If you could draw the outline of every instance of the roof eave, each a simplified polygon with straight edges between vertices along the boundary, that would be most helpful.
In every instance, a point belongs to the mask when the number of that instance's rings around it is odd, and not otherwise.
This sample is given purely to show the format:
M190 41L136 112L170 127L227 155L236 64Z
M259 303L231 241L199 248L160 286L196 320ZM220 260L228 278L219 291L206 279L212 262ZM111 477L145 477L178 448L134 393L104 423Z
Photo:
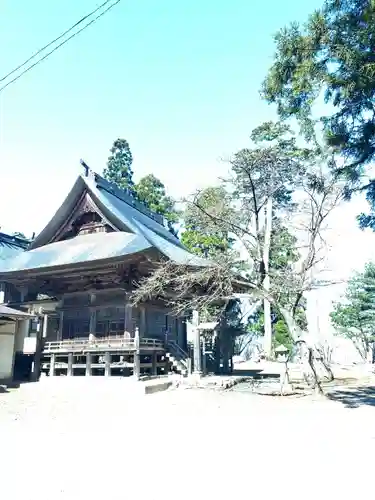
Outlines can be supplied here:
M1 273L0 274L0 280L7 281L15 280L26 277L31 278L44 275L58 274L62 274L67 271L76 271L80 270L85 271L99 269L111 265L117 265L123 263L125 264L132 260L133 256L147 255L151 253L152 248L151 248L125 255L115 257L111 257L89 261L85 261L57 266L51 266L29 269L22 269Z

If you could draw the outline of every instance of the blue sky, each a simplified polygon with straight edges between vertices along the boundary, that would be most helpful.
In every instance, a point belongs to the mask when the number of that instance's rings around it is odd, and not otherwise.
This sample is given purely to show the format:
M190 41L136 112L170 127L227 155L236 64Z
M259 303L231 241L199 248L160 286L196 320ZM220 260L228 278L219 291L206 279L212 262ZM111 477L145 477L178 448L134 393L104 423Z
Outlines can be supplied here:
M225 174L227 167L221 160L247 144L251 128L273 116L273 110L259 99L259 88L271 61L274 48L272 36L278 28L293 20L303 19L321 1L272 0L260 2L245 0L159 0L123 0L111 12L0 94L0 162L3 183L0 201L0 224L4 231L22 231L28 234L42 229L68 192L80 170L79 159L83 158L94 169L100 172L105 165L111 143L118 137L124 137L131 143L136 178L152 172L164 181L171 194L178 198L215 181L218 175ZM0 74L6 73L101 2L93 0L33 0L0 0Z

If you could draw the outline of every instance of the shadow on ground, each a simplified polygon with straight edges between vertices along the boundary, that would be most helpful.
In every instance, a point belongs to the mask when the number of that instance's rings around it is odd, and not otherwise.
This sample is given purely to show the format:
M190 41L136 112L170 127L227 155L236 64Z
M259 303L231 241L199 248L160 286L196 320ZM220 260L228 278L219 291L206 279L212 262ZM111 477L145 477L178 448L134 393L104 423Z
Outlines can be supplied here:
M0 394L2 393L6 393L10 392L10 390L18 389L24 384L29 383L31 382L22 382L13 381L5 383L1 382L0 383Z
M228 375L228 377L233 376L237 377L239 376L246 377L250 377L256 379L266 379L270 378L274 379L280 377L280 373L276 372L266 372L262 369L243 369L245 370L238 369L234 369L232 373Z
M225 375L229 377L232 376L237 376L235 377L241 376L245 376L254 377L259 376L259 374L263 371L260 369L243 369L245 370L238 369L234 369L232 373L230 373L227 375Z
M330 391L327 395L328 399L338 402L342 403L345 407L350 408L358 408L362 406L375 406L375 386L368 386L364 387L349 388L340 390L336 390Z

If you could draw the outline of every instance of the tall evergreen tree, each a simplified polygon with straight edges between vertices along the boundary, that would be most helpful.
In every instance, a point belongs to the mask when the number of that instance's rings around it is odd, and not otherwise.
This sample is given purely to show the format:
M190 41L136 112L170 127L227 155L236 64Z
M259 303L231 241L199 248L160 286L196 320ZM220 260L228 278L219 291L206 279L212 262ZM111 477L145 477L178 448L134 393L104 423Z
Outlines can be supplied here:
M107 166L104 170L103 174L105 179L115 184L122 189L127 190L134 195L135 193L132 168L133 158L129 144L124 138L115 140L111 149L110 150L111 154L108 159Z
M171 232L175 233L174 226L178 221L179 217L179 213L176 208L174 200L169 196L167 195L165 185L156 177L152 173L140 179L140 180L135 186L135 191L139 200L147 206L151 210L163 216L167 221Z
M156 177L152 173L140 179L141 180L134 186L139 200L147 206L151 210L165 217L172 224L178 222L178 213L175 208L175 202L171 197L167 195L165 185Z
M375 231L375 180L364 179L365 166L374 160L375 156L375 13L375 2L371 0L326 0L322 8L311 14L304 26L294 23L280 30L276 36L276 51L275 60L263 85L263 96L271 103L276 103L279 114L283 119L291 117L297 118L306 137L311 140L314 136L316 119L323 126L327 143L337 151L346 161L345 165L337 171L348 179L347 196L359 188L366 191L368 200L372 207L370 214L358 216L361 227L372 227ZM323 94L327 107L322 107L320 101Z
M306 328L307 323L305 310L306 306L304 298L301 296L296 304L296 292L282 285L282 276L286 273L292 273L295 264L299 261L300 257L297 247L297 238L282 223L280 218L274 217L271 237L270 254L270 269L274 280L276 280L275 287L278 291L277 302L285 306L294 302L296 311L295 316L297 322L301 329ZM280 313L277 307L273 305L271 308L272 342L275 347L283 345L289 349L293 346L293 341L284 318ZM264 305L254 312L248 323L248 331L255 336L260 337L264 335Z
M213 257L218 253L222 253L228 251L232 242L227 229L223 228L223 224L217 224L217 218L226 222L233 217L234 212L230 205L230 201L228 194L222 185L217 187L209 187L196 194L192 201L187 203L186 209L183 215L183 225L184 229L181 239L183 243L191 252L204 257Z
M349 280L344 302L335 304L334 310L331 314L331 319L338 332L347 338L351 339L364 360L370 355L371 358L372 345L375 340L375 263L368 263L365 267L364 271L356 274L353 278Z

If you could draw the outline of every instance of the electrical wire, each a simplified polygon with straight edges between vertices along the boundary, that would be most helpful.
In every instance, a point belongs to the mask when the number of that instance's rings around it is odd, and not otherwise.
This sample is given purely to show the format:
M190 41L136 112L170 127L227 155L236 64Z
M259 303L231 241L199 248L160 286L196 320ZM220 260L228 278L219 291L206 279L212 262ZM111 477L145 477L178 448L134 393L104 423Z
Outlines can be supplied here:
M106 9L84 26L79 30L75 32L69 37L55 47L49 52L44 56L28 67L14 78L1 87L0 88L0 93L7 87L16 81L22 76L47 58L53 53L69 41L87 28L98 20L122 0L117 0ZM90 13L85 16L79 21L74 25L54 40L47 44L46 46L39 50L23 63L3 77L0 81L3 81L19 69L26 65L28 62L34 58L41 52L60 39L81 23L86 19L90 17L108 3L112 0L106 0L103 4Z
M83 17L77 22L68 29L61 34L56 38L40 49L25 61L0 79L0 82L2 82L8 78L11 75L20 69L24 66L39 54L49 47L51 45L58 41L84 21L90 17L112 0L107 0L94 10L88 14Z

